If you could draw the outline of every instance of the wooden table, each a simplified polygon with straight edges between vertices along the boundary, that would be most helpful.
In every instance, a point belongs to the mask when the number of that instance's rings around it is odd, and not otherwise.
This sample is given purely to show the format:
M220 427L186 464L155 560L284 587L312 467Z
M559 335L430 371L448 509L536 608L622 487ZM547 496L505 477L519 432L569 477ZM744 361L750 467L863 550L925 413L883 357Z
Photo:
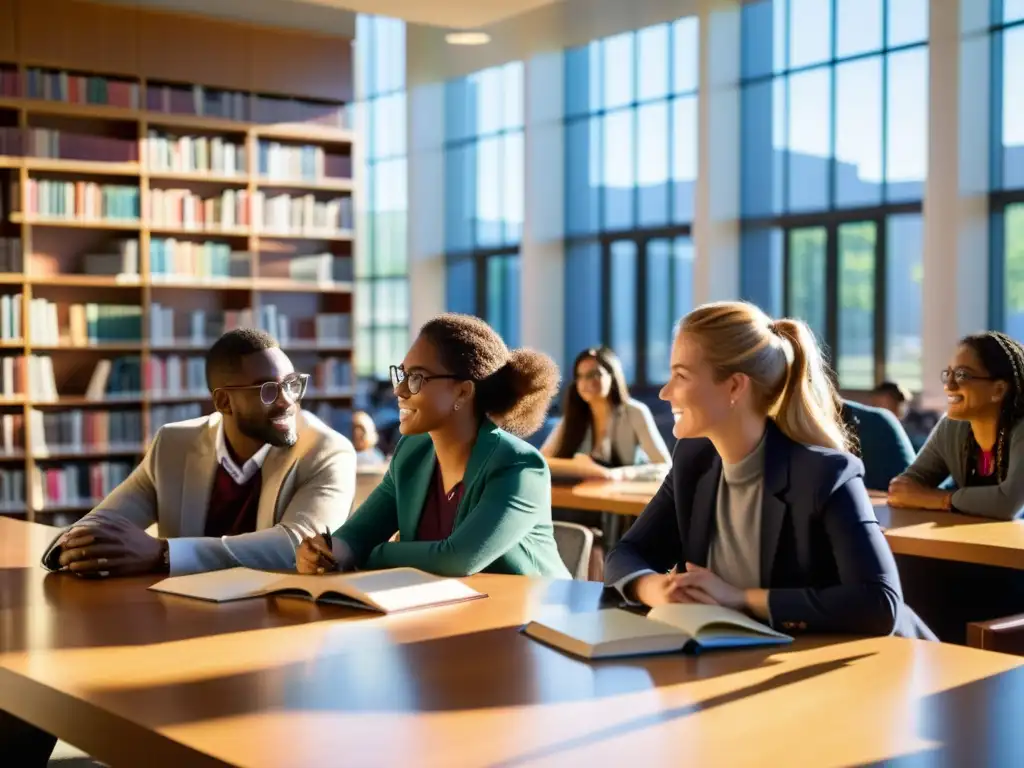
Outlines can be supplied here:
M876 513L893 553L1024 570L1024 521L994 521L972 516L923 510L891 509L885 502L885 494L871 493ZM552 490L552 504L556 507L606 512L628 516L639 516L658 489L660 483L629 483L598 481L586 481L573 486L555 486Z
M960 647L891 638L847 640L805 639L783 649L584 663L528 639L517 630L527 618L597 607L601 588L594 583L534 581L519 577L481 576L468 580L491 597L457 606L385 617L283 598L214 605L145 590L153 578L88 582L30 566L50 535L26 524L0 519L0 707L62 737L113 765L384 766L726 765L730 766L892 764L1017 765L1024 763L1024 733L1017 714L1024 708L1024 659Z

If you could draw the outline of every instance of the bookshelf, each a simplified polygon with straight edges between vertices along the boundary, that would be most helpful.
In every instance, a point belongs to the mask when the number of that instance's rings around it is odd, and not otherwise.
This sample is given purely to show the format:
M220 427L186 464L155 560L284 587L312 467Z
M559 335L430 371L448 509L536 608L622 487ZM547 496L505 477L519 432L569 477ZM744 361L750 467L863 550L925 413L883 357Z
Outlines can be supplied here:
M232 327L259 325L277 336L298 370L314 375L303 406L343 431L347 428L355 389L353 323L357 143L349 115L352 85L350 41L189 17L61 0L0 0L0 14L12 13L13 45L0 44L0 514L64 525L85 512L132 470L160 425L212 411L203 375L203 355L216 336ZM59 48L41 33L40 17L59 11L67 26ZM67 44L95 28L130 52L113 52L98 43ZM285 50L294 54L284 69L267 70L264 57ZM324 66L330 62L341 84L325 81Z

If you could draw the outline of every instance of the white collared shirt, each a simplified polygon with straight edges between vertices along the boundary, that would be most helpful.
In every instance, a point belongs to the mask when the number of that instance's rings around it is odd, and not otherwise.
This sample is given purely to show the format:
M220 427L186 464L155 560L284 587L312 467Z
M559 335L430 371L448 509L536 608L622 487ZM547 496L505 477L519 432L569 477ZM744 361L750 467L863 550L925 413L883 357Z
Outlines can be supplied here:
M239 468L227 448L224 432L223 420L218 426L216 440L216 454L219 465L223 467L236 484L242 485L249 481L261 468L271 448L269 443L265 444L249 459Z

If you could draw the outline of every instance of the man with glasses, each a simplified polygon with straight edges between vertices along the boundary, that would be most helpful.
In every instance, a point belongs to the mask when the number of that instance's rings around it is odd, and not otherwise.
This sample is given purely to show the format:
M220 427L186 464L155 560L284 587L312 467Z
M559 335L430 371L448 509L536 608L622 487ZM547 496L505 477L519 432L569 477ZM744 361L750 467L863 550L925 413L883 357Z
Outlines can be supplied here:
M349 515L355 488L356 455L351 442L299 407L310 377L297 371L271 335L255 329L240 329L224 334L207 353L206 375L215 411L207 417L165 425L155 436L144 459L128 479L79 522L60 535L44 557L44 566L84 577L101 578L148 573L184 574L241 566L263 569L294 569L296 547L303 537L337 529ZM146 534L146 528L157 523L157 538Z

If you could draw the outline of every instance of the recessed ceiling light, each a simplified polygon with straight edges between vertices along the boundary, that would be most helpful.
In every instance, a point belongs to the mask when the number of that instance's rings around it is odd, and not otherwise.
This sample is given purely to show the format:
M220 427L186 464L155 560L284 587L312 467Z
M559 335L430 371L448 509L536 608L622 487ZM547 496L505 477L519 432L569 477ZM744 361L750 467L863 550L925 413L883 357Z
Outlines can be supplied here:
M490 42L490 36L484 32L465 31L461 32L452 32L447 34L445 38L446 42L453 45L475 46L480 45L484 45Z

